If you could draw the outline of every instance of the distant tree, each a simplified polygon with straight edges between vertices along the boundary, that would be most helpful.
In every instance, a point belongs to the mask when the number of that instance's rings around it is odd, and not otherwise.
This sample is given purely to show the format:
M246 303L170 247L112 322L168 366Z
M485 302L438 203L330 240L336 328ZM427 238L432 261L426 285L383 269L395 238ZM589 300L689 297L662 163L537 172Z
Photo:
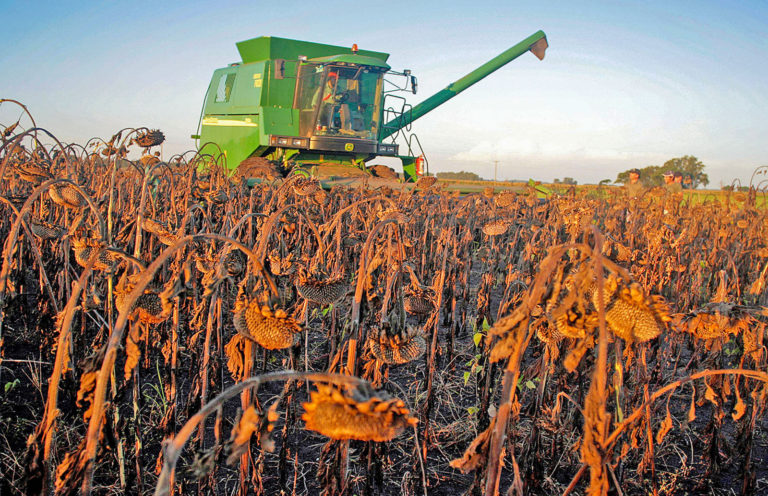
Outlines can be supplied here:
M703 172L705 166L700 160L693 156L686 156L671 159L665 162L663 166L650 165L640 169L641 181L646 187L658 186L663 184L663 174L668 171L673 172L680 172L692 178L692 186L694 189L701 185L705 186L710 183L707 174ZM629 170L618 173L615 183L627 184L629 180Z
M648 187L659 186L664 183L663 176L664 172L660 166L651 165L644 168L640 169L641 173L641 181L644 185Z
M658 186L663 182L662 178L663 172L659 172L659 165L650 165L640 169L640 182L647 187L654 186ZM624 172L620 172L616 177L615 183L627 184L629 181L629 171L625 170Z
M570 185L576 185L577 183L577 181L571 177L564 177L562 181L563 184Z
M749 192L750 189L749 186L743 186L731 184L727 185L725 185L721 187L722 192L723 191L730 192L734 191L743 192Z
M597 184L600 186L607 185L612 182L611 181L609 178L607 178L602 180Z
M558 178L555 178L553 182L555 184L560 184L561 182L562 181Z
M668 160L661 168L665 171L680 172L685 175L689 175L692 179L692 185L695 190L700 185L707 186L709 183L708 175L703 172L705 166L699 159L694 156L687 155L682 157Z
M481 181L482 179L479 175L473 172L462 171L458 172L438 172L436 176L440 179L466 180L472 180Z

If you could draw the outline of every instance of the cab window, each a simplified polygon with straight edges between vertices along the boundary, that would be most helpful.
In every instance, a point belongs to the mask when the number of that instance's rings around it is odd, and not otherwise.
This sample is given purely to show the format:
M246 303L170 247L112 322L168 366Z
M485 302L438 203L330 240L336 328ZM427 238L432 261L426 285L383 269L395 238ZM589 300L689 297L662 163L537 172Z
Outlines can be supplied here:
M323 66L305 62L299 67L298 85L296 94L294 107L299 109L300 136L307 137L311 136L314 129L317 108L318 104L316 96L322 83L324 74L323 70Z
M366 67L331 67L327 73L323 85L317 93L319 106L318 117L315 128L315 135L340 135L368 139L375 139L378 132L378 127L381 87L381 73Z
M300 66L294 105L299 111L300 136L341 136L368 139L377 139L381 102L382 72L376 68L365 66L340 66L305 63Z

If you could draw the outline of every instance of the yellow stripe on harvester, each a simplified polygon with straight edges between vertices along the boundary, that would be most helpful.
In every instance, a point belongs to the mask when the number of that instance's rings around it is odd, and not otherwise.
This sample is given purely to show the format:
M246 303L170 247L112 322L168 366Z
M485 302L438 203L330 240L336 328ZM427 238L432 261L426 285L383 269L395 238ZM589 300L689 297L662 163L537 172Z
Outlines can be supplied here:
M208 118L204 118L202 122L203 125L214 126L222 126L245 127L258 127L258 122L250 122L237 120L225 119Z

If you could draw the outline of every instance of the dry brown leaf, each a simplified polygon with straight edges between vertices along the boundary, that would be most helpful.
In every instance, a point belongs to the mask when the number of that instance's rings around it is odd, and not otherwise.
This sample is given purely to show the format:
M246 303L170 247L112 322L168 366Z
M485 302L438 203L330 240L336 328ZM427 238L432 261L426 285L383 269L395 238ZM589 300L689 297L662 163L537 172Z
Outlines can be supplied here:
M238 333L233 335L229 342L225 346L225 353L228 358L227 363L227 367L236 383L240 382L244 376L245 366L244 362L245 360L244 351L246 340L247 339Z
M586 340L579 340L576 345L569 353L565 359L564 366L568 372L574 372L588 349L588 344Z
M83 407L88 403L88 407L84 415L84 421L87 422L90 417L91 413L93 398L93 394L96 384L96 380L99 372L94 370L82 374L79 389L77 393L76 402L77 406Z
M656 444L661 444L661 443L666 435L671 429L673 425L673 421L670 412L669 407L667 404L666 412L666 416L664 420L661 424L656 436Z
M760 274L752 284L750 287L749 292L752 295L757 295L762 294L765 287L766 273L768 270L768 262L762 270Z
M719 405L719 403L717 395L710 385L705 381L706 390L705 393L705 399L711 402L715 405Z
M253 405L250 405L243 413L238 423L233 430L231 437L232 441L231 450L227 460L227 464L231 465L235 463L243 452L248 449L248 444L252 436L258 429L261 418Z
M280 401L276 401L268 408L265 418L262 419L259 429L259 441L262 449L269 452L273 452L275 448L275 443L272 437L272 433L274 429L274 423L278 420L279 416L277 412L277 407Z
M691 395L691 400L689 409L688 414L688 421L689 423L693 422L696 418L696 404L695 400L696 394L695 389L694 389Z
M736 421L743 417L746 411L746 404L738 393L738 390L736 390L736 394L737 400L734 406L734 410L732 414L732 418Z
M481 433L472 441L462 457L453 460L448 463L451 467L459 470L464 474L475 470L479 467L485 464L489 447L490 436L493 431L495 424L495 416L491 422L488 428Z
M124 368L124 378L126 381L130 379L134 370L138 365L141 355L141 351L138 345L142 338L141 331L141 326L137 325L133 325L131 330L128 335L125 348L126 356L126 360Z

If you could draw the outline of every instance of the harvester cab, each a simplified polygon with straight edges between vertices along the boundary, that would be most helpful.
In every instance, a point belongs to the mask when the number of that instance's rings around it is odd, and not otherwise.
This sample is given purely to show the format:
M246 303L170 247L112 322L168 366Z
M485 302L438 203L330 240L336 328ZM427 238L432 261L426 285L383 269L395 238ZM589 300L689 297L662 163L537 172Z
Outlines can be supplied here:
M377 141L380 122L379 101L383 72L380 68L360 66L325 66L314 63L305 63L300 66L300 73L297 83L297 96L295 104L299 112L299 135L315 137L315 142L325 144L327 149L333 148L339 138L346 144L348 138L372 142ZM360 147L373 144L359 142ZM378 148L369 146L372 151L378 152Z
M199 141L199 152L216 156L223 154L227 168L249 177L272 177L292 171L312 172L324 180L334 176L367 177L365 163L379 156L400 158L403 164L403 181L414 181L426 166L420 145L414 135L404 135L412 122L528 50L542 58L547 45L544 33L539 31L416 106L412 107L397 93L403 91L416 93L417 81L410 71L394 72L387 63L388 53L335 46L274 37L261 37L237 43L242 61L215 71L205 97L197 134L192 136ZM405 77L405 83L394 85L390 79L395 76ZM401 141L407 153L400 155Z

